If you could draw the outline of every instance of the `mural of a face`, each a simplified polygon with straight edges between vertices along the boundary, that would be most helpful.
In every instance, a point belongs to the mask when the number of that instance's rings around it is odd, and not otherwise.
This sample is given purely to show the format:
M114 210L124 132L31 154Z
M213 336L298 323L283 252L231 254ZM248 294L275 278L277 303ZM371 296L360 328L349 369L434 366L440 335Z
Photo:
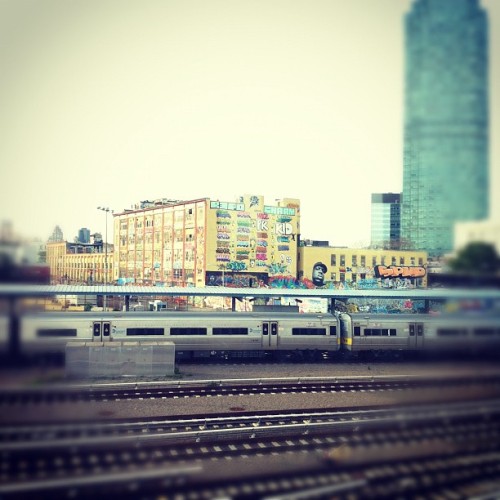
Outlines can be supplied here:
M325 274L327 270L327 268L325 264L321 262L317 262L313 267L312 274L312 280L315 286L323 286L325 282Z

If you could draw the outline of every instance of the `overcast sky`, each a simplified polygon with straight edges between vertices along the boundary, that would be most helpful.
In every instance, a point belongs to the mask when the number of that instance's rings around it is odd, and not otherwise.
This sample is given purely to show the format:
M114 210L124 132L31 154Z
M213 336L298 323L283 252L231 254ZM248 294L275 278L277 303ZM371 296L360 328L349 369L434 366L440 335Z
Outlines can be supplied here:
M72 240L80 227L105 233L105 214L95 208L101 204L118 212L141 200L167 198L190 200L205 197L231 202L244 193L263 195L267 205L284 196L301 199L301 237L328 241L333 245L368 245L370 238L370 195L375 192L401 192L402 182L404 14L411 8L412 0L72 0L0 0L0 219L11 220L20 235L47 240L56 224L62 228L66 240ZM500 0L480 0L489 13L490 39L490 161L493 216L500 216Z

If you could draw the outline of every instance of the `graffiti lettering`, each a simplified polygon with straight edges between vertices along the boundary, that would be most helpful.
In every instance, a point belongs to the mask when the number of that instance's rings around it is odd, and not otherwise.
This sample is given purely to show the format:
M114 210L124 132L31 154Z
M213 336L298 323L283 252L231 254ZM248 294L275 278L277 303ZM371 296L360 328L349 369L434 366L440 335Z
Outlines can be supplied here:
M276 234L279 235L287 235L292 234L292 225L289 223L276 223L275 230Z
M258 225L257 223L258 231L268 231L268 221L266 220L258 220Z
M391 277L419 278L425 276L426 272L425 268L421 267L416 267L408 266L404 267L392 266L387 267L382 265L376 265L375 268L375 273L376 277L384 278Z

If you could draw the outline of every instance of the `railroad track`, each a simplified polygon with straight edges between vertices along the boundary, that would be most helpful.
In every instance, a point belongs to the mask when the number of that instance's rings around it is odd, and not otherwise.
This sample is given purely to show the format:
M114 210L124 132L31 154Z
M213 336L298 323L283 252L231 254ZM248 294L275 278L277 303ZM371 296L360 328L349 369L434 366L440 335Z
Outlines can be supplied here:
M391 424L396 421L417 423L422 420L429 423L433 418L439 420L451 413L455 417L473 414L479 418L500 412L500 401L491 400L480 404L476 402L463 403L431 404L424 405L333 411L318 409L298 410L275 413L255 413L251 415L228 416L224 415L199 418L170 418L166 419L148 418L140 421L87 423L77 422L69 422L58 424L15 425L0 427L0 451L27 451L47 448L54 450L70 446L74 448L106 448L132 442L136 444L156 441L176 443L191 443L219 439L230 439L234 436L240 437L274 435L277 431L282 435L289 430L292 434L301 429L306 433L319 432L330 429L336 432L352 430L361 426Z
M92 439L68 429L47 439L37 438L23 427L18 435L13 427L2 434L0 471L0 497L5 498L83 498L92 495L99 499L114 493L121 497L156 494L169 498L264 498L279 494L279 498L318 498L347 495L351 498L379 498L443 488L472 488L476 483L500 476L500 400L473 404L431 405L395 409L270 415L251 418L222 418L199 419L188 422L158 422L162 431L143 433L143 427L133 422L127 432L121 424L117 433L109 425L106 433Z
M472 378L452 376L437 378L406 376L373 376L318 378L312 377L269 379L232 379L201 381L110 383L110 384L64 385L40 388L4 389L0 392L0 406L8 406L44 403L71 403L85 401L107 402L140 399L170 399L240 395L328 393L391 391L413 389L438 388L442 389L473 386L500 388L500 375L488 375Z

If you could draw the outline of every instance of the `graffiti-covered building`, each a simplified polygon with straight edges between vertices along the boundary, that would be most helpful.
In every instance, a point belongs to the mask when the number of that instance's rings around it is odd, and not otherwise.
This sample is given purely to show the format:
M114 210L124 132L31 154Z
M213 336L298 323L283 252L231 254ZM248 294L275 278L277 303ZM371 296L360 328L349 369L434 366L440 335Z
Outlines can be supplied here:
M358 249L343 247L304 245L299 248L299 281L311 287L332 287L345 286L357 288L390 287L414 287L426 285L427 252L421 251L409 251L374 249Z
M300 202L296 199L283 199L271 204L265 204L263 196L245 195L232 202L206 198L188 201L162 199L151 202L142 202L129 210L113 214L114 219L115 269L114 279L119 283L156 284L179 286L234 286L249 287L266 284L271 276L281 274L297 277L297 253L300 223Z

